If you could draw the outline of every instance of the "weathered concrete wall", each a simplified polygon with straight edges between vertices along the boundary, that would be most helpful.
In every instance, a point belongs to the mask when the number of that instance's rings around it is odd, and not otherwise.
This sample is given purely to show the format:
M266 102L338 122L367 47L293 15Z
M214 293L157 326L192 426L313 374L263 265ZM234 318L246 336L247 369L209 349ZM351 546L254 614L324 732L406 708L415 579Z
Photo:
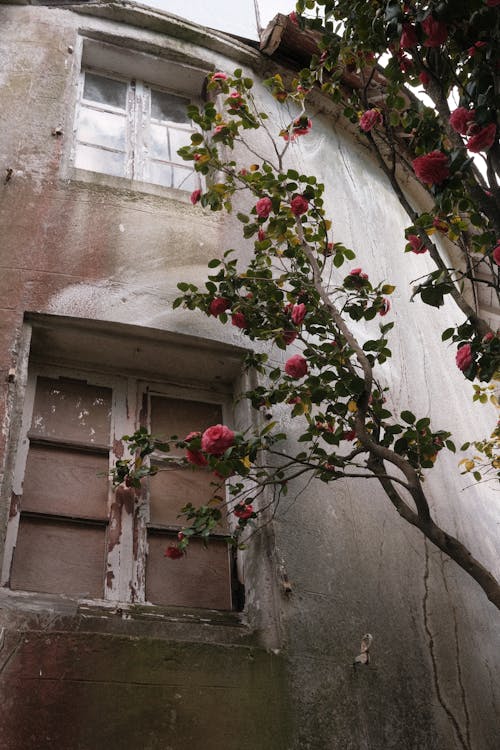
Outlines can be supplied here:
M399 519L375 484L335 484L333 488L315 483L295 501L293 492L274 523L277 558L292 583L292 594L280 600L281 648L286 655L290 700L284 687L281 662L258 646L266 640L248 626L243 641L219 633L204 645L187 630L169 625L148 635L109 626L75 634L76 614L39 620L5 609L4 622L8 631L3 652L8 736L6 750L48 747L85 748L115 747L127 737L130 747L208 747L303 750L496 750L500 722L499 615L471 580ZM0 186L2 324L0 334L3 442L16 419L5 375L16 362L16 344L25 310L109 320L206 336L245 346L245 339L233 328L224 329L209 317L168 309L179 280L202 281L206 261L231 246L246 252L235 223L220 215L204 214L182 197L134 191L110 180L95 182L71 179L67 164L78 62L68 48L75 48L78 28L126 35L150 43L162 40L157 18L150 33L145 13L142 28L120 25L118 9L112 22L59 9L0 5L1 105L0 170L13 169L11 180ZM386 278L397 285L391 316L402 325L390 341L395 359L382 368L398 409L409 408L455 434L457 443L486 434L495 416L488 407L472 407L470 390L440 340L440 331L460 319L451 304L438 312L409 301L409 285L430 268L426 257L403 254L402 230L407 222L384 179L363 148L327 118L316 117L313 132L289 150L290 164L318 175L326 184L335 237L358 251L358 262L375 279ZM499 576L497 533L500 515L496 494L486 485L464 489L468 482L458 476L456 457L441 455L427 481L437 519L470 546L472 552ZM227 71L257 56L234 45L231 55L218 39L197 50L192 31L184 32L177 49ZM351 665L365 631L374 634L372 665L354 671ZM263 540L246 566L252 572L270 552ZM249 592L250 610L257 611L268 603L258 590ZM70 737L57 724L62 710L76 729ZM294 711L294 737L286 741L287 705ZM202 717L193 736L190 722L193 715ZM52 128L62 124L63 136L52 136ZM279 588L279 571L267 591ZM188 689L193 705L191 714L185 696ZM258 95L268 104L273 102L258 88ZM185 697L179 709L175 692ZM288 422L285 410L274 415Z

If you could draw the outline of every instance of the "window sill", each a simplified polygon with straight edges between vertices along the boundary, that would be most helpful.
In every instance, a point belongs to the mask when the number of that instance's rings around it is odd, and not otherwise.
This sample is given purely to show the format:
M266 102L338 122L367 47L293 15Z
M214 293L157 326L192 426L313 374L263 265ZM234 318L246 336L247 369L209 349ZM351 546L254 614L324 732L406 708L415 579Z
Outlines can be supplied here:
M147 195L180 202L187 206L192 207L190 199L191 192L174 188L168 188L161 185L139 181L123 177L119 177L85 170L74 167L70 169L66 180L80 186L91 186L117 192L124 193L135 196L139 194Z
M150 604L135 604L71 598L63 595L16 591L4 588L0 590L0 626L21 632L43 630L62 632L92 632L109 635L158 638L167 640L252 646L257 645L256 636L244 621L244 613L236 612L159 606Z

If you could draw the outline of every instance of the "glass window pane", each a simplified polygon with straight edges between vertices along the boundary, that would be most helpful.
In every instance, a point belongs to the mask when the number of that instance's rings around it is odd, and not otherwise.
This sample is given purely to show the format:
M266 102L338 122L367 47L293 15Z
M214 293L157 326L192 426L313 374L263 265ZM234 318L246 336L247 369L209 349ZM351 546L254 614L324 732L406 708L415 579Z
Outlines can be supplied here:
M108 78L85 71L85 77L83 94L84 98L92 101L117 107L125 110L126 104L127 84L123 82Z
M154 184L162 185L168 187L172 187L172 168L170 165L157 162L151 162L148 164L146 180Z
M151 157L162 159L168 161L169 160L168 134L166 125L160 125L151 123L150 128L150 140L149 149Z
M198 187L196 180L194 171L179 167L173 167L173 182L172 187L191 192Z
M82 144L77 144L75 158L75 167L83 169L115 176L125 176L125 152L110 152L97 147L85 146Z
M186 98L171 94L154 90L151 90L151 117L158 120L182 123L189 123L190 121L186 110L190 100Z
M170 127L169 130L170 150L171 154L170 159L174 162L186 166L190 163L182 159L177 153L180 148L190 144L190 131L180 130Z
M80 112L77 136L78 140L97 145L113 148L119 150L125 150L126 126L126 118L122 115L90 109L83 106Z
M38 376L30 435L49 438L54 437L59 439L99 445L109 445L110 437L111 389L89 385L83 382L75 382Z

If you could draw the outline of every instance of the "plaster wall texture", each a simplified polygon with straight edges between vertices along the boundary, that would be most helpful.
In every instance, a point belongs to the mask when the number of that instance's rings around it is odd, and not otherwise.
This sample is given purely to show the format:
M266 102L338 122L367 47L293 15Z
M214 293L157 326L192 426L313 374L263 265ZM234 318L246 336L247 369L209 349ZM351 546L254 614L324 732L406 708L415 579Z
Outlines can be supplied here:
M398 516L374 482L313 484L290 493L274 522L275 554L292 583L292 594L279 600L280 646L286 656L294 737L287 742L279 719L275 737L264 728L260 745L250 725L264 708L258 703L241 719L245 748L304 750L495 750L500 722L499 615L472 581ZM60 9L0 5L1 92L0 167L14 169L11 180L0 186L0 224L2 228L0 366L4 391L3 441L16 420L4 375L15 363L24 310L128 323L247 345L241 333L202 315L169 308L179 279L202 283L207 260L234 246L244 258L251 246L241 240L236 221L192 207L185 197L135 191L121 182L74 179L68 170L75 83L79 62L67 47L75 48L78 29L134 37L142 43L158 43L160 32L124 26L116 15L113 22ZM454 353L441 345L440 332L461 319L451 303L438 311L409 301L411 282L432 268L426 256L403 255L403 230L407 222L386 181L361 144L329 117L317 114L312 133L289 149L289 165L324 180L335 238L358 252L357 262L375 281L385 278L397 286L389 319L397 321L390 343L394 358L381 368L396 407L431 417L434 426L451 430L457 443L486 435L496 415L488 406L471 406L471 389L454 366ZM457 472L457 457L441 454L426 483L437 519L499 577L498 534L500 511L497 494L487 483L472 488ZM196 40L175 41L179 50L226 71L255 58L254 77L272 65L235 48L231 59L221 53L220 42L197 49ZM372 664L354 671L352 661L365 631L374 635ZM16 641L7 671L18 689L30 681L15 657ZM286 696L279 679L269 688L275 713L284 717ZM234 659L235 688L244 702L250 696L242 663ZM185 717L173 739L171 729L156 729L177 750L185 736ZM256 591L249 591L249 607L256 611L267 605ZM298 435L285 409L277 409L274 416ZM100 747L87 738L60 747ZM264 104L275 105L259 84L256 93ZM259 568L259 558L249 553L248 571ZM26 645L38 630L29 619ZM361 326L352 326L363 341L370 336ZM271 122L279 131L281 115L276 109ZM50 131L61 123L64 135L54 137ZM271 349L272 359L283 362L283 353ZM72 654L75 647L68 635L64 648ZM39 747L26 736L24 748ZM48 700L46 717L58 702ZM257 554L271 554L263 542ZM200 699L199 711L213 711ZM113 666L103 661L100 676ZM251 678L260 680L267 664ZM109 714L117 722L124 710ZM217 659L225 659L223 645ZM277 684L283 700L276 699Z

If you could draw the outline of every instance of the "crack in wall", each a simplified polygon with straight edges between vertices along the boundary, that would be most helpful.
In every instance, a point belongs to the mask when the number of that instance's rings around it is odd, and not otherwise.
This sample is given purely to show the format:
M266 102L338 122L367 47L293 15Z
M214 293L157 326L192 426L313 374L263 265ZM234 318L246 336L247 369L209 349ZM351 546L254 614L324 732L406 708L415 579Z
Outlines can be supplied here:
M450 595L444 569L441 565L441 571L444 587L448 596L449 605L453 614L454 635L455 645L455 651L458 683L460 690L461 700L463 708L465 720L465 729L467 742L470 747L471 745L471 728L470 717L467 704L465 689L462 676L461 661L461 657L456 609L453 605L453 599Z
M422 604L424 627L427 636L432 667L432 673L435 691L439 703L450 721L462 750L472 750L469 742L469 738L464 739L460 726L454 714L451 709L447 704L442 693L439 681L434 639L430 628L428 607L429 591L429 556L427 540L424 540L425 552L424 593Z

